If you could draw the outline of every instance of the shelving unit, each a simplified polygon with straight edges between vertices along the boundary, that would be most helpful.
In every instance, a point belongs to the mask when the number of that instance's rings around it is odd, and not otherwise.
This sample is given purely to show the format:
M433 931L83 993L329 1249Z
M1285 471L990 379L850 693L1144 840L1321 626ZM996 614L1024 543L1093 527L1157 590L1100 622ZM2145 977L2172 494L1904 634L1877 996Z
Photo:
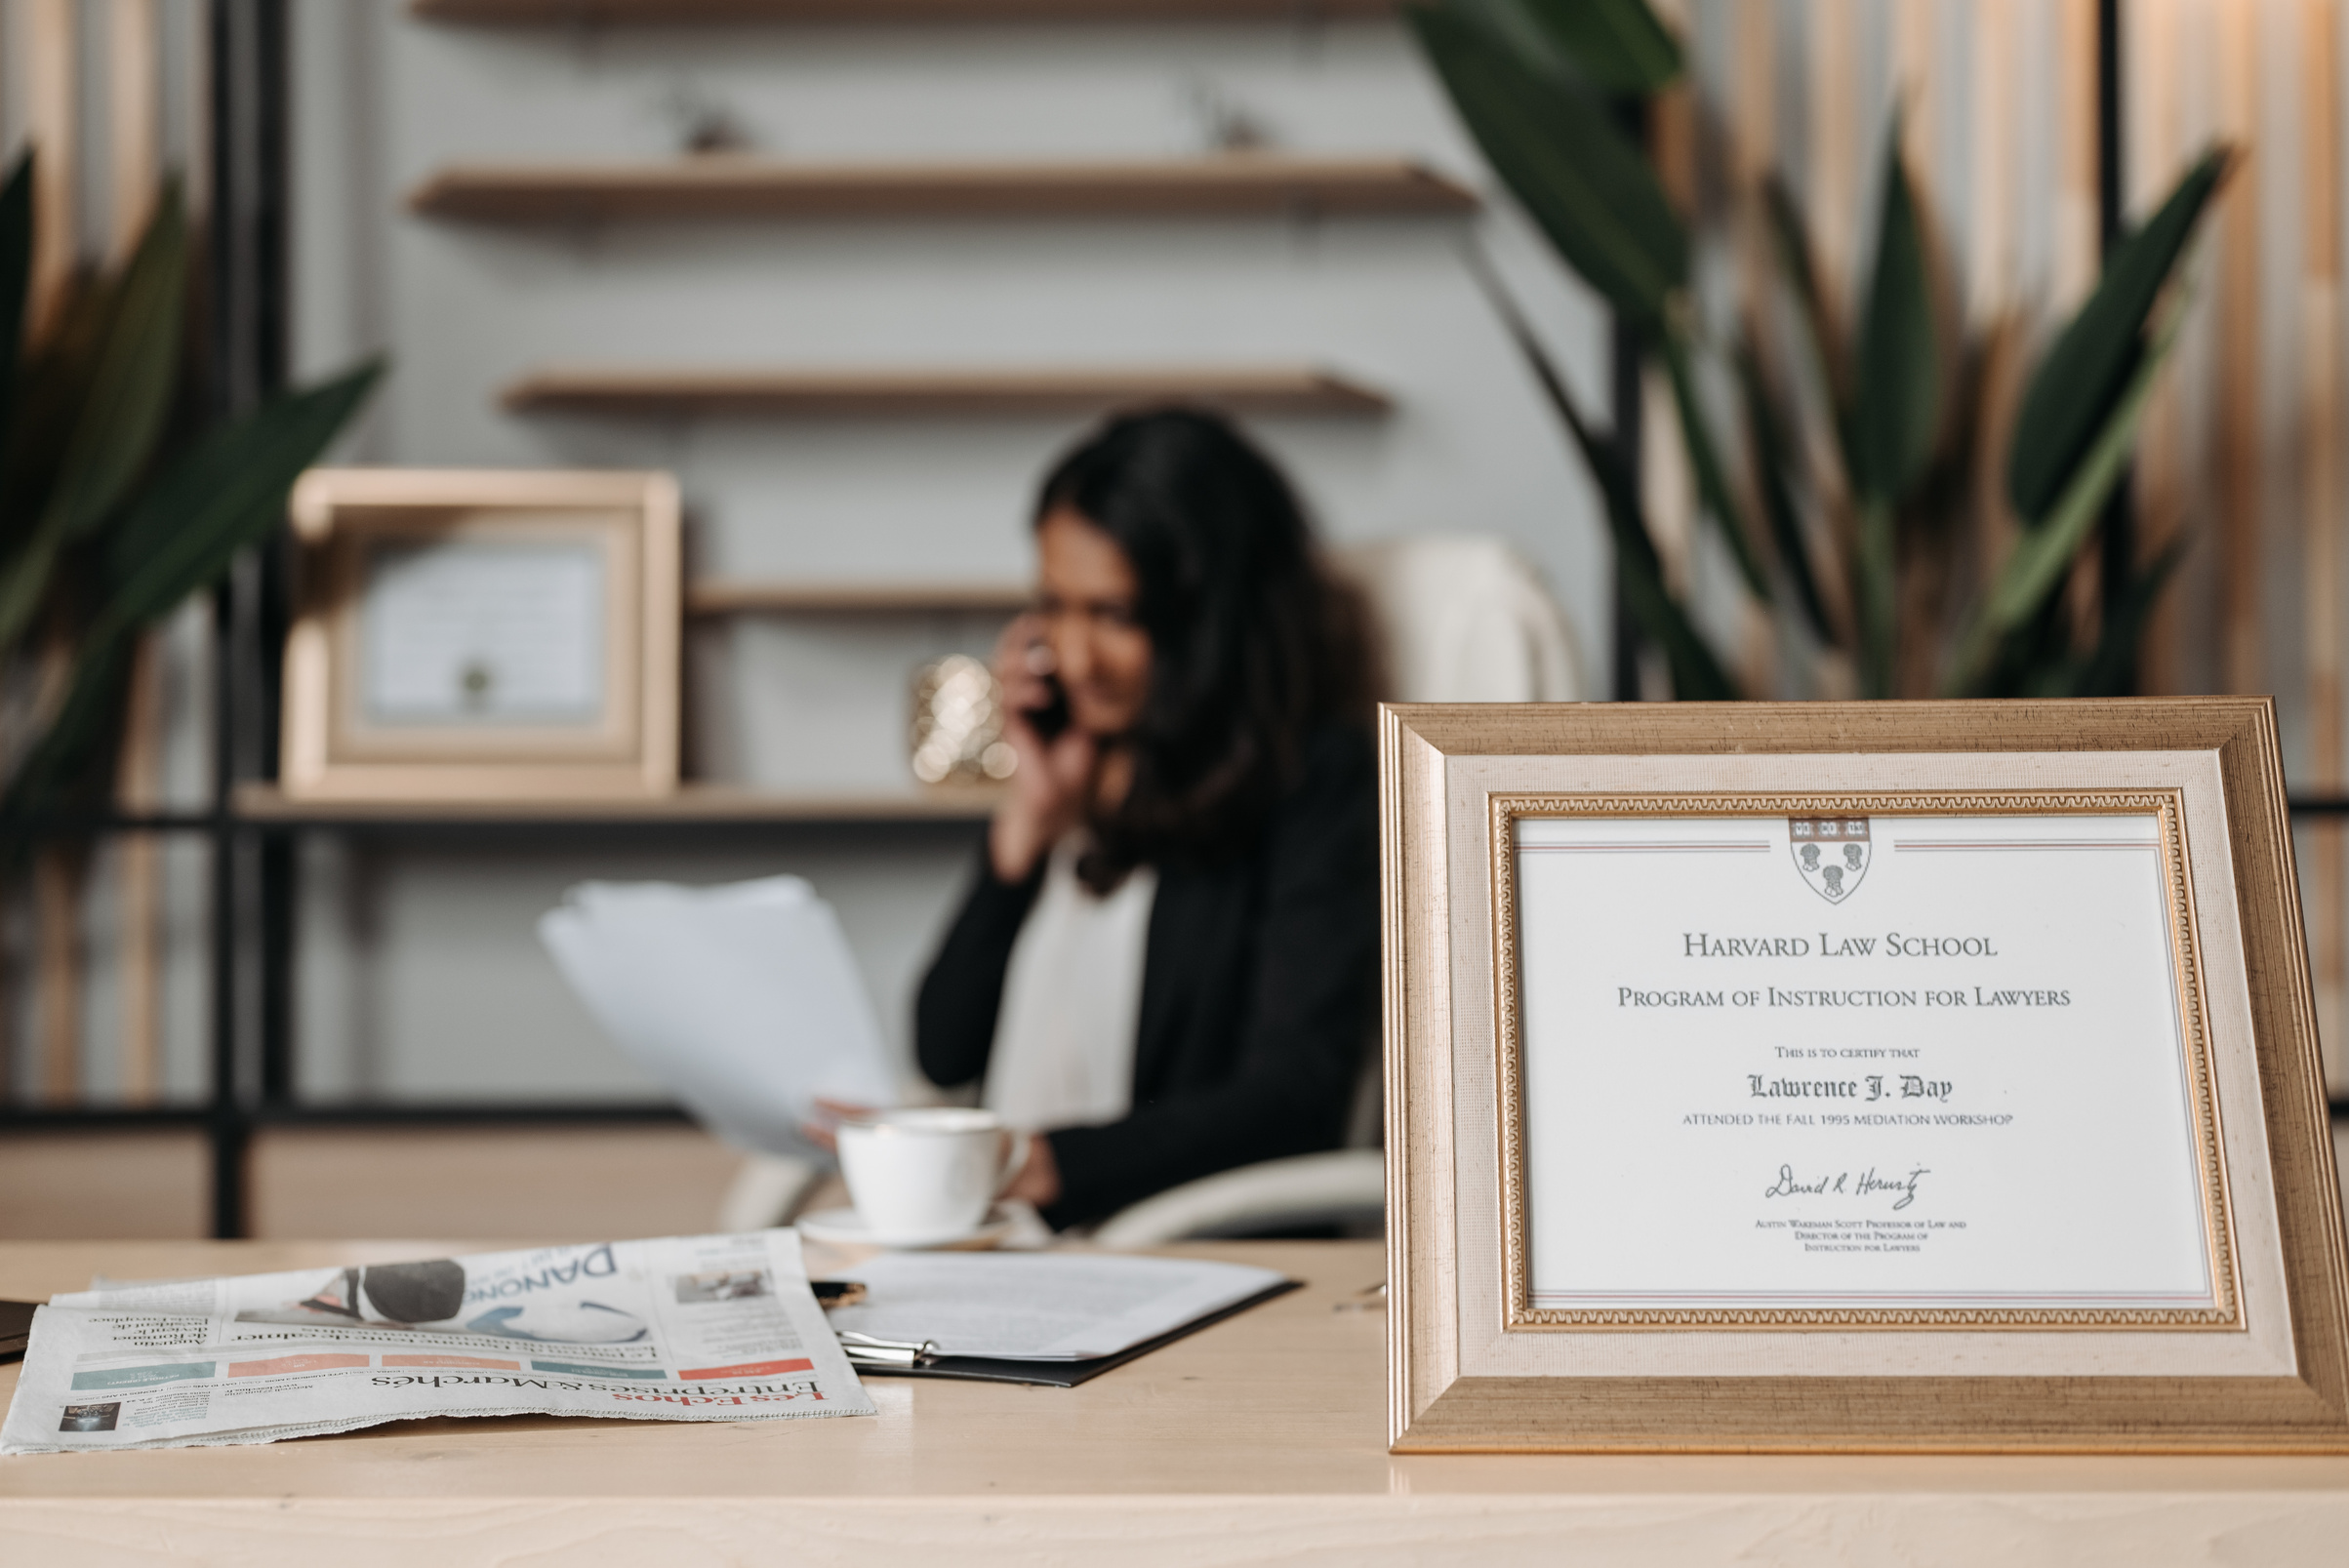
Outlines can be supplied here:
M709 618L737 615L781 614L851 615L946 613L951 614L1017 613L1030 605L1033 591L1023 583L816 583L706 580L688 586L685 596L686 615Z
M485 222L535 223L673 219L1102 218L1460 216L1478 209L1478 193L1417 161L1404 158L1326 157L1254 151L1184 159L993 163L816 163L718 154L659 164L470 164L446 167L410 192L409 209L422 216Z
M976 416L1082 415L1141 403L1195 402L1245 413L1307 416L1377 416L1393 406L1385 393L1317 367L1236 367L951 370L549 368L531 373L504 389L502 402L512 411L638 414L726 412L803 417Z
M558 23L664 24L781 22L791 23L1107 21L1302 21L1369 20L1393 15L1398 0L412 0L412 13L431 20L489 24Z
M585 827L694 825L719 827L800 824L852 826L924 823L974 824L985 822L1000 795L995 788L947 786L856 794L777 794L711 785L687 785L670 796L647 799L491 800L383 802L290 799L273 784L246 783L234 796L237 819L258 827L434 829L472 825L510 829L518 825L567 830Z

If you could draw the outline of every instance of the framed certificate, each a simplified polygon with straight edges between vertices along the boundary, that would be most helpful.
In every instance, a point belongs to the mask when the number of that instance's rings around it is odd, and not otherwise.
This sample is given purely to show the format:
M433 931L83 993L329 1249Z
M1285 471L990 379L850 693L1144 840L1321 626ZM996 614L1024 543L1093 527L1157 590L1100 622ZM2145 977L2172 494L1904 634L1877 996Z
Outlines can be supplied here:
M2349 1283L2271 705L2261 699L2097 703L1389 707L1383 711L1392 1441L1396 1450L2349 1450Z
M666 794L676 784L679 591L678 505L672 479L649 473L369 469L313 469L297 484L290 508L303 549L299 615L287 640L281 781L296 798L367 800L526 799Z

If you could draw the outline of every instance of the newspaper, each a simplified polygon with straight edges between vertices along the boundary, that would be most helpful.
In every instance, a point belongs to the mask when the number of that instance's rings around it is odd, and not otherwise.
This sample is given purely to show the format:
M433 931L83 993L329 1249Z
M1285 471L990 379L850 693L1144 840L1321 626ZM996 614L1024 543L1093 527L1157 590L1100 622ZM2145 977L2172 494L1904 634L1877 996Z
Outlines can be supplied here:
M0 1433L0 1454L259 1443L424 1417L535 1414L687 1421L759 1421L874 1413L808 1286L795 1231L784 1230L566 1246L393 1264L121 1286L57 1296L36 1313L20 1379Z

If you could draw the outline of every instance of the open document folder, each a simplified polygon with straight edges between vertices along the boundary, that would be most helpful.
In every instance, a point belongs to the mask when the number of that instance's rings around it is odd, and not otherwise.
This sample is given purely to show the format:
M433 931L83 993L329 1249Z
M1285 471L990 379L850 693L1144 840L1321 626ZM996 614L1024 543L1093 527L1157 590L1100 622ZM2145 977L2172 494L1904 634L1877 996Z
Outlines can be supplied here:
M800 1132L818 1096L866 1105L893 1105L896 1093L873 1009L835 913L801 877L780 876L713 888L589 882L571 889L563 905L541 918L539 934L568 982L609 1036L709 1127L736 1145L773 1154L805 1154L811 1150Z
M954 1378L1071 1387L1299 1285L1271 1269L1214 1261L1067 1252L1046 1254L936 1252L883 1254L838 1270L842 1278L865 1286L861 1299L828 1313L852 1361L868 1374Z

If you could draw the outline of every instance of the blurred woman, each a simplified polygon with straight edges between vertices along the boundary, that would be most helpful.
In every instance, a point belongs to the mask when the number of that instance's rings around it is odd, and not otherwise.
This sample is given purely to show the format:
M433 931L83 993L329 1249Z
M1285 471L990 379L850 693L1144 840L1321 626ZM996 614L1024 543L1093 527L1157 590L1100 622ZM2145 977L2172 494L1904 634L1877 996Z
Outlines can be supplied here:
M983 1104L1036 1137L1007 1194L1031 1200L1058 1226L1096 1220L1171 1186L1240 1164L1338 1146L1376 1024L1378 943L1375 772L1369 726L1372 673L1358 607L1323 571L1295 493L1272 463L1221 419L1172 410L1115 419L1063 460L1043 483L1034 517L1039 569L1036 609L1008 629L996 658L1019 765L992 820L977 880L921 986L915 1019L918 1065L942 1088L980 1083Z

